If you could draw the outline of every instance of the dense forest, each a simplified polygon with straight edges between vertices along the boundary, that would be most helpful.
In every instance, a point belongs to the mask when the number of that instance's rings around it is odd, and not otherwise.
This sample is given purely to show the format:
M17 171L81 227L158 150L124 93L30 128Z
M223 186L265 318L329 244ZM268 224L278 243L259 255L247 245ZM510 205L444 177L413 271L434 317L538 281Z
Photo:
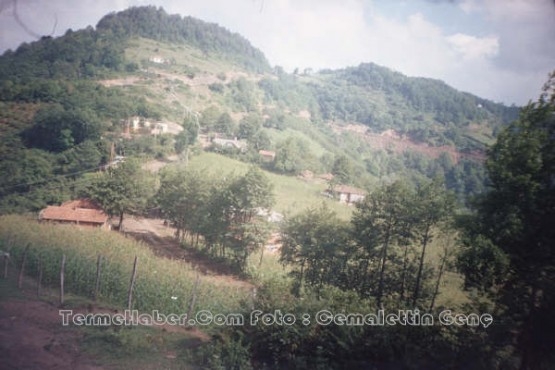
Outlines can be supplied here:
M93 198L114 220L114 228L120 228L127 215L145 216L153 211L175 229L175 239L184 248L231 268L256 286L256 295L241 304L245 318L255 309L276 320L277 312L293 314L299 323L218 328L209 343L191 357L207 368L404 368L549 369L555 363L550 349L553 342L554 244L554 76L550 77L539 100L524 107L509 107L456 90L439 80L409 77L372 63L336 70L286 72L279 66L271 68L264 55L243 37L201 20L169 14L150 5L107 15L96 26L24 44L0 57L0 214L35 214L46 206L81 197ZM340 184L366 189L366 198L339 216L325 201L321 207L295 208L278 225L262 217L276 205L275 179L304 188L317 174L327 175L327 191ZM379 310L412 313L408 321L452 311L493 315L494 322L463 323L439 325L345 325L347 313L379 314ZM272 233L280 235L279 259L280 277L261 277L265 242ZM208 152L228 164L249 167L241 173L190 169L190 162ZM147 122L175 123L180 133L151 133ZM201 146L201 135L206 140L222 139L245 145L227 147ZM447 276L460 301L441 300ZM165 167L154 174L145 169L144 164L155 159ZM263 161L260 150L273 152L275 159ZM135 132L129 133L132 116L141 123ZM125 162L113 166L114 155L126 156ZM323 185L311 195L322 198Z

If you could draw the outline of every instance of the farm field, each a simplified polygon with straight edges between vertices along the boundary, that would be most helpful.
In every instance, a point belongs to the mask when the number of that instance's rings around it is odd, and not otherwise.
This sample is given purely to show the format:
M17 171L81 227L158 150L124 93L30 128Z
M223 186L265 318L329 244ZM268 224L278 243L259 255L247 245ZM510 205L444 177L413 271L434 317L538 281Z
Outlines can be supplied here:
M38 277L39 261L42 265L42 277L44 286L55 285L59 279L59 268L62 255L66 255L66 289L74 294L90 296L94 289L97 257L102 255L102 273L100 282L99 299L109 304L122 307L126 305L128 287L135 255L138 259L137 276L134 294L133 307L139 310L159 310L166 313L187 312L190 307L192 294L197 276L201 279L196 292L195 309L200 310L204 309L216 312L230 312L240 307L240 302L248 297L250 292L248 283L229 278L223 279L208 275L201 275L190 262L155 256L154 252L144 244L115 232L82 229L74 226L59 225L55 226L39 224L34 220L21 216L1 216L0 239L16 265L21 262L25 247L29 246L25 271L28 276Z

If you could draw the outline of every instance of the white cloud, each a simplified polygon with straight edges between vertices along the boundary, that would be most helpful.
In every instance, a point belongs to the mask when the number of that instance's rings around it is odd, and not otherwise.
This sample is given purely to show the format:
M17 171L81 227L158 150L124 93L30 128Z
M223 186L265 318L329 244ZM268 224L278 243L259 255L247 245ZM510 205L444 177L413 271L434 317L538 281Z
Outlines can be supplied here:
M447 37L447 41L452 44L455 50L461 54L463 58L468 59L488 58L496 56L499 51L499 42L498 37L494 36L484 37L482 38L460 33L458 33L451 36Z

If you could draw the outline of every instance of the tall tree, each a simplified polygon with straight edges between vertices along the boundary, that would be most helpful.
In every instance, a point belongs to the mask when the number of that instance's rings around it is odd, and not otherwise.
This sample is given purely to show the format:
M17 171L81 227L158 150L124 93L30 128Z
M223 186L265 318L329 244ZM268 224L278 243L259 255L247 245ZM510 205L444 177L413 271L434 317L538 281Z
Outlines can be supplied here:
M422 284L423 271L426 253L427 248L434 238L438 231L447 229L451 226L452 218L455 205L454 195L446 190L438 178L429 183L419 186L416 192L412 211L415 221L414 235L420 245L421 251L418 265L418 269L412 302L412 306L416 307L417 301L421 292Z
M185 151L196 142L198 136L199 130L199 124L196 117L190 117L185 119L183 125L183 129L180 133L175 136L175 142L174 146L177 154L181 154Z
M508 255L510 273L498 296L497 303L505 307L503 320L514 323L509 333L504 332L501 338L507 341L510 346L514 341L513 333L518 333L517 346L522 369L552 368L555 364L552 345L555 341L555 320L552 315L555 308L555 93L555 71L550 77L539 100L522 109L519 119L508 126L499 134L497 141L489 151L486 165L490 180L490 190L479 202L477 215L479 228L469 231L474 234L481 233ZM482 244L491 247L490 243L482 239Z
M362 247L368 261L367 270L371 260L377 257L379 261L378 276L378 288L376 293L377 305L381 305L385 290L386 268L391 247L397 243L405 234L409 223L407 217L409 210L407 199L410 199L410 191L405 183L398 181L388 185L384 185L365 197L364 201L357 204L352 220L355 238ZM369 275L366 271L366 281ZM367 280L362 286L367 286Z
M148 201L152 198L156 191L156 179L152 174L145 170L141 169L139 161L134 160L127 160L127 161L109 169L104 173L93 179L92 183L86 190L86 195L100 204L104 211L111 216L119 216L119 221L118 228L121 229L125 213L137 214L145 210Z
M345 272L347 261L351 256L348 252L349 240L348 224L337 217L336 213L324 205L317 209L309 209L287 220L281 229L281 240L282 244L280 262L292 266L292 274L295 278L295 294L300 294L305 284L316 287L318 292L324 284L340 285L342 276Z
M210 177L197 171L179 168L175 169L164 169L161 174L161 183L157 194L156 199L166 218L171 221L176 229L176 237L183 241L186 232L198 238L201 231L201 226L205 219L206 213L206 206L211 188Z
M232 215L230 222L228 233L227 242L234 250L236 260L243 271L246 267L247 260L250 254L262 247L269 236L269 228L263 218L258 216L259 211L264 210L270 210L274 203L273 186L265 174L258 167L252 166L244 176L238 178L230 184L228 189L229 205L227 213Z
M352 182L354 171L353 165L351 160L342 154L335 157L333 164L331 173L338 179L340 183L345 184L349 184Z

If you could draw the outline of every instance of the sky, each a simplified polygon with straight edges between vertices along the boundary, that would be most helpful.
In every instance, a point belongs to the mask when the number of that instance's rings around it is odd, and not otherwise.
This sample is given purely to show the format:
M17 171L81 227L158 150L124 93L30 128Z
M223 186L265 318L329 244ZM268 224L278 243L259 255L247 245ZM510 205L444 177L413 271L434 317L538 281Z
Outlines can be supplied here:
M162 6L169 14L188 15L218 24L245 37L265 54L272 66L280 65L290 72L296 68L317 70L327 68L335 69L373 62L410 76L440 79L454 87L497 102L520 105L537 99L549 73L555 69L555 0L243 0L10 0L0 0L0 54L9 49L16 49L21 43L35 40L42 35L62 36L68 28L75 30L91 25L95 26L102 16L110 12L123 10L131 6L150 5Z

